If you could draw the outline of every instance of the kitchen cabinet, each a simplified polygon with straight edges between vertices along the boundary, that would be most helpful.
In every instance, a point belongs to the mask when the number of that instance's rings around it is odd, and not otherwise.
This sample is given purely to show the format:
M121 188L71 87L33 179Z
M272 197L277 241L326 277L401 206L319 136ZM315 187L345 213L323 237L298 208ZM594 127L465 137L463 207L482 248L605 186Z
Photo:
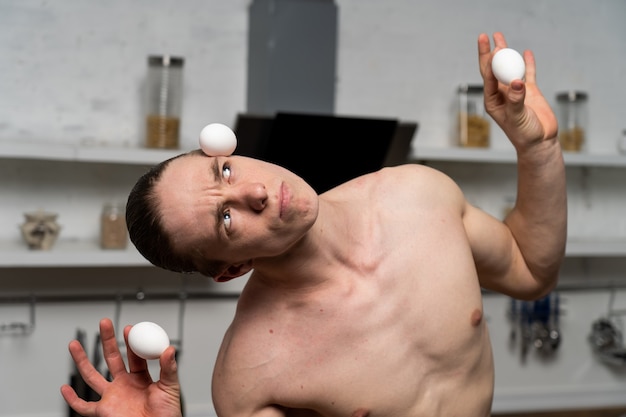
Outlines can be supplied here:
M108 146L63 144L44 142L0 141L0 163L3 169L0 182L4 213L2 219L6 234L0 238L0 268L77 267L137 267L150 265L130 243L124 250L105 250L100 248L99 237L95 231L99 229L99 210L108 194L115 194L125 198L138 177L150 167L183 151ZM64 208L59 214L59 221L63 222L60 237L50 250L29 250L17 231L22 212L33 210L30 196L40 194L41 208L47 210L46 204L51 201ZM72 222L78 222L81 215L92 223L92 235L81 235L80 230L65 234L63 230L72 229ZM98 199L102 193L102 202ZM101 194L98 187L103 187Z

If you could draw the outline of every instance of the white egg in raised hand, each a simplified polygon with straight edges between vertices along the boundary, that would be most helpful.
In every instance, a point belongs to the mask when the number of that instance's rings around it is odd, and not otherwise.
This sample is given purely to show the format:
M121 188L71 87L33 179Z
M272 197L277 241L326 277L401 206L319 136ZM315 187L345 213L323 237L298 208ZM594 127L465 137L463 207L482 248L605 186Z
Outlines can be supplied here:
M525 73L525 63L523 58L516 50L509 48L505 48L498 51L494 56L492 60L492 71L497 79L504 84L509 85L514 79L524 79Z
M164 329L157 324L149 321L145 321L136 324L132 327L128 335L128 343L131 350L138 356L144 359L158 359L170 344L169 338Z
M200 134L199 141L200 147L205 154L209 156L230 156L234 151L237 145L237 140L233 131L226 125L219 123L212 123L203 128Z

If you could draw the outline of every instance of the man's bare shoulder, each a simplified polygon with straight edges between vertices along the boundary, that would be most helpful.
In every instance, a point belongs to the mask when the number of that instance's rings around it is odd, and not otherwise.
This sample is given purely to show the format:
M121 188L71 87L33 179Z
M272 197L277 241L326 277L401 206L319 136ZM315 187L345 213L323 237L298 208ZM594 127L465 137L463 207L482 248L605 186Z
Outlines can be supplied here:
M377 172L382 180L388 180L419 182L442 181L451 179L440 171L422 164L405 164L392 167L385 167Z
M379 183L386 186L392 184L399 186L405 185L433 185L438 186L444 183L451 183L452 181L449 177L440 171L431 167L419 164L405 164L392 167L385 167L375 172L365 175L347 183L348 184L355 182L362 181L374 183Z
M428 194L430 198L441 197L463 198L460 188L450 177L438 170L421 164L406 164L393 167L386 167L378 171L353 179L330 191L331 195L335 191L339 193L354 191L363 196L376 195L381 198L387 196L391 198L402 197L406 198L411 196L421 198Z

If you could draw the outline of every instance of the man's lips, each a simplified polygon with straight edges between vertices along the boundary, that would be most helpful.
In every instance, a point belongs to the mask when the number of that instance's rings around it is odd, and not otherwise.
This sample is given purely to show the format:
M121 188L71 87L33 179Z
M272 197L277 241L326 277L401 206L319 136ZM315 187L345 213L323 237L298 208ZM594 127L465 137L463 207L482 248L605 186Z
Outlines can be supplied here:
M288 205L289 201L289 194L284 182L281 184L279 198L280 199L279 206L279 217L282 218L285 211Z

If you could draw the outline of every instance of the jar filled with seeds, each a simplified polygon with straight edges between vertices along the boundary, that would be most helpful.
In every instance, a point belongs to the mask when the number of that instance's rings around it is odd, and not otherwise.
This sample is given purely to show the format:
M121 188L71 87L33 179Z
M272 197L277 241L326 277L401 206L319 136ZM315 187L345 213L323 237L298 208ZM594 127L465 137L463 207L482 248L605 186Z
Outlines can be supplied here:
M483 96L484 92L482 85L470 85L464 84L459 87L458 92L458 145L465 147L477 147L486 148L490 146L490 123L484 108L484 100Z
M182 81L184 58L166 55L162 56L148 56L147 90L146 140L146 147L151 148L177 149L179 145L179 137L182 100Z
M122 205L106 204L103 208L101 216L101 228L100 241L102 249L125 249L128 241L127 234L127 230L125 218L125 209Z
M584 147L586 139L587 125L587 94L579 91L570 91L557 94L559 130L559 140L563 151L580 152Z

